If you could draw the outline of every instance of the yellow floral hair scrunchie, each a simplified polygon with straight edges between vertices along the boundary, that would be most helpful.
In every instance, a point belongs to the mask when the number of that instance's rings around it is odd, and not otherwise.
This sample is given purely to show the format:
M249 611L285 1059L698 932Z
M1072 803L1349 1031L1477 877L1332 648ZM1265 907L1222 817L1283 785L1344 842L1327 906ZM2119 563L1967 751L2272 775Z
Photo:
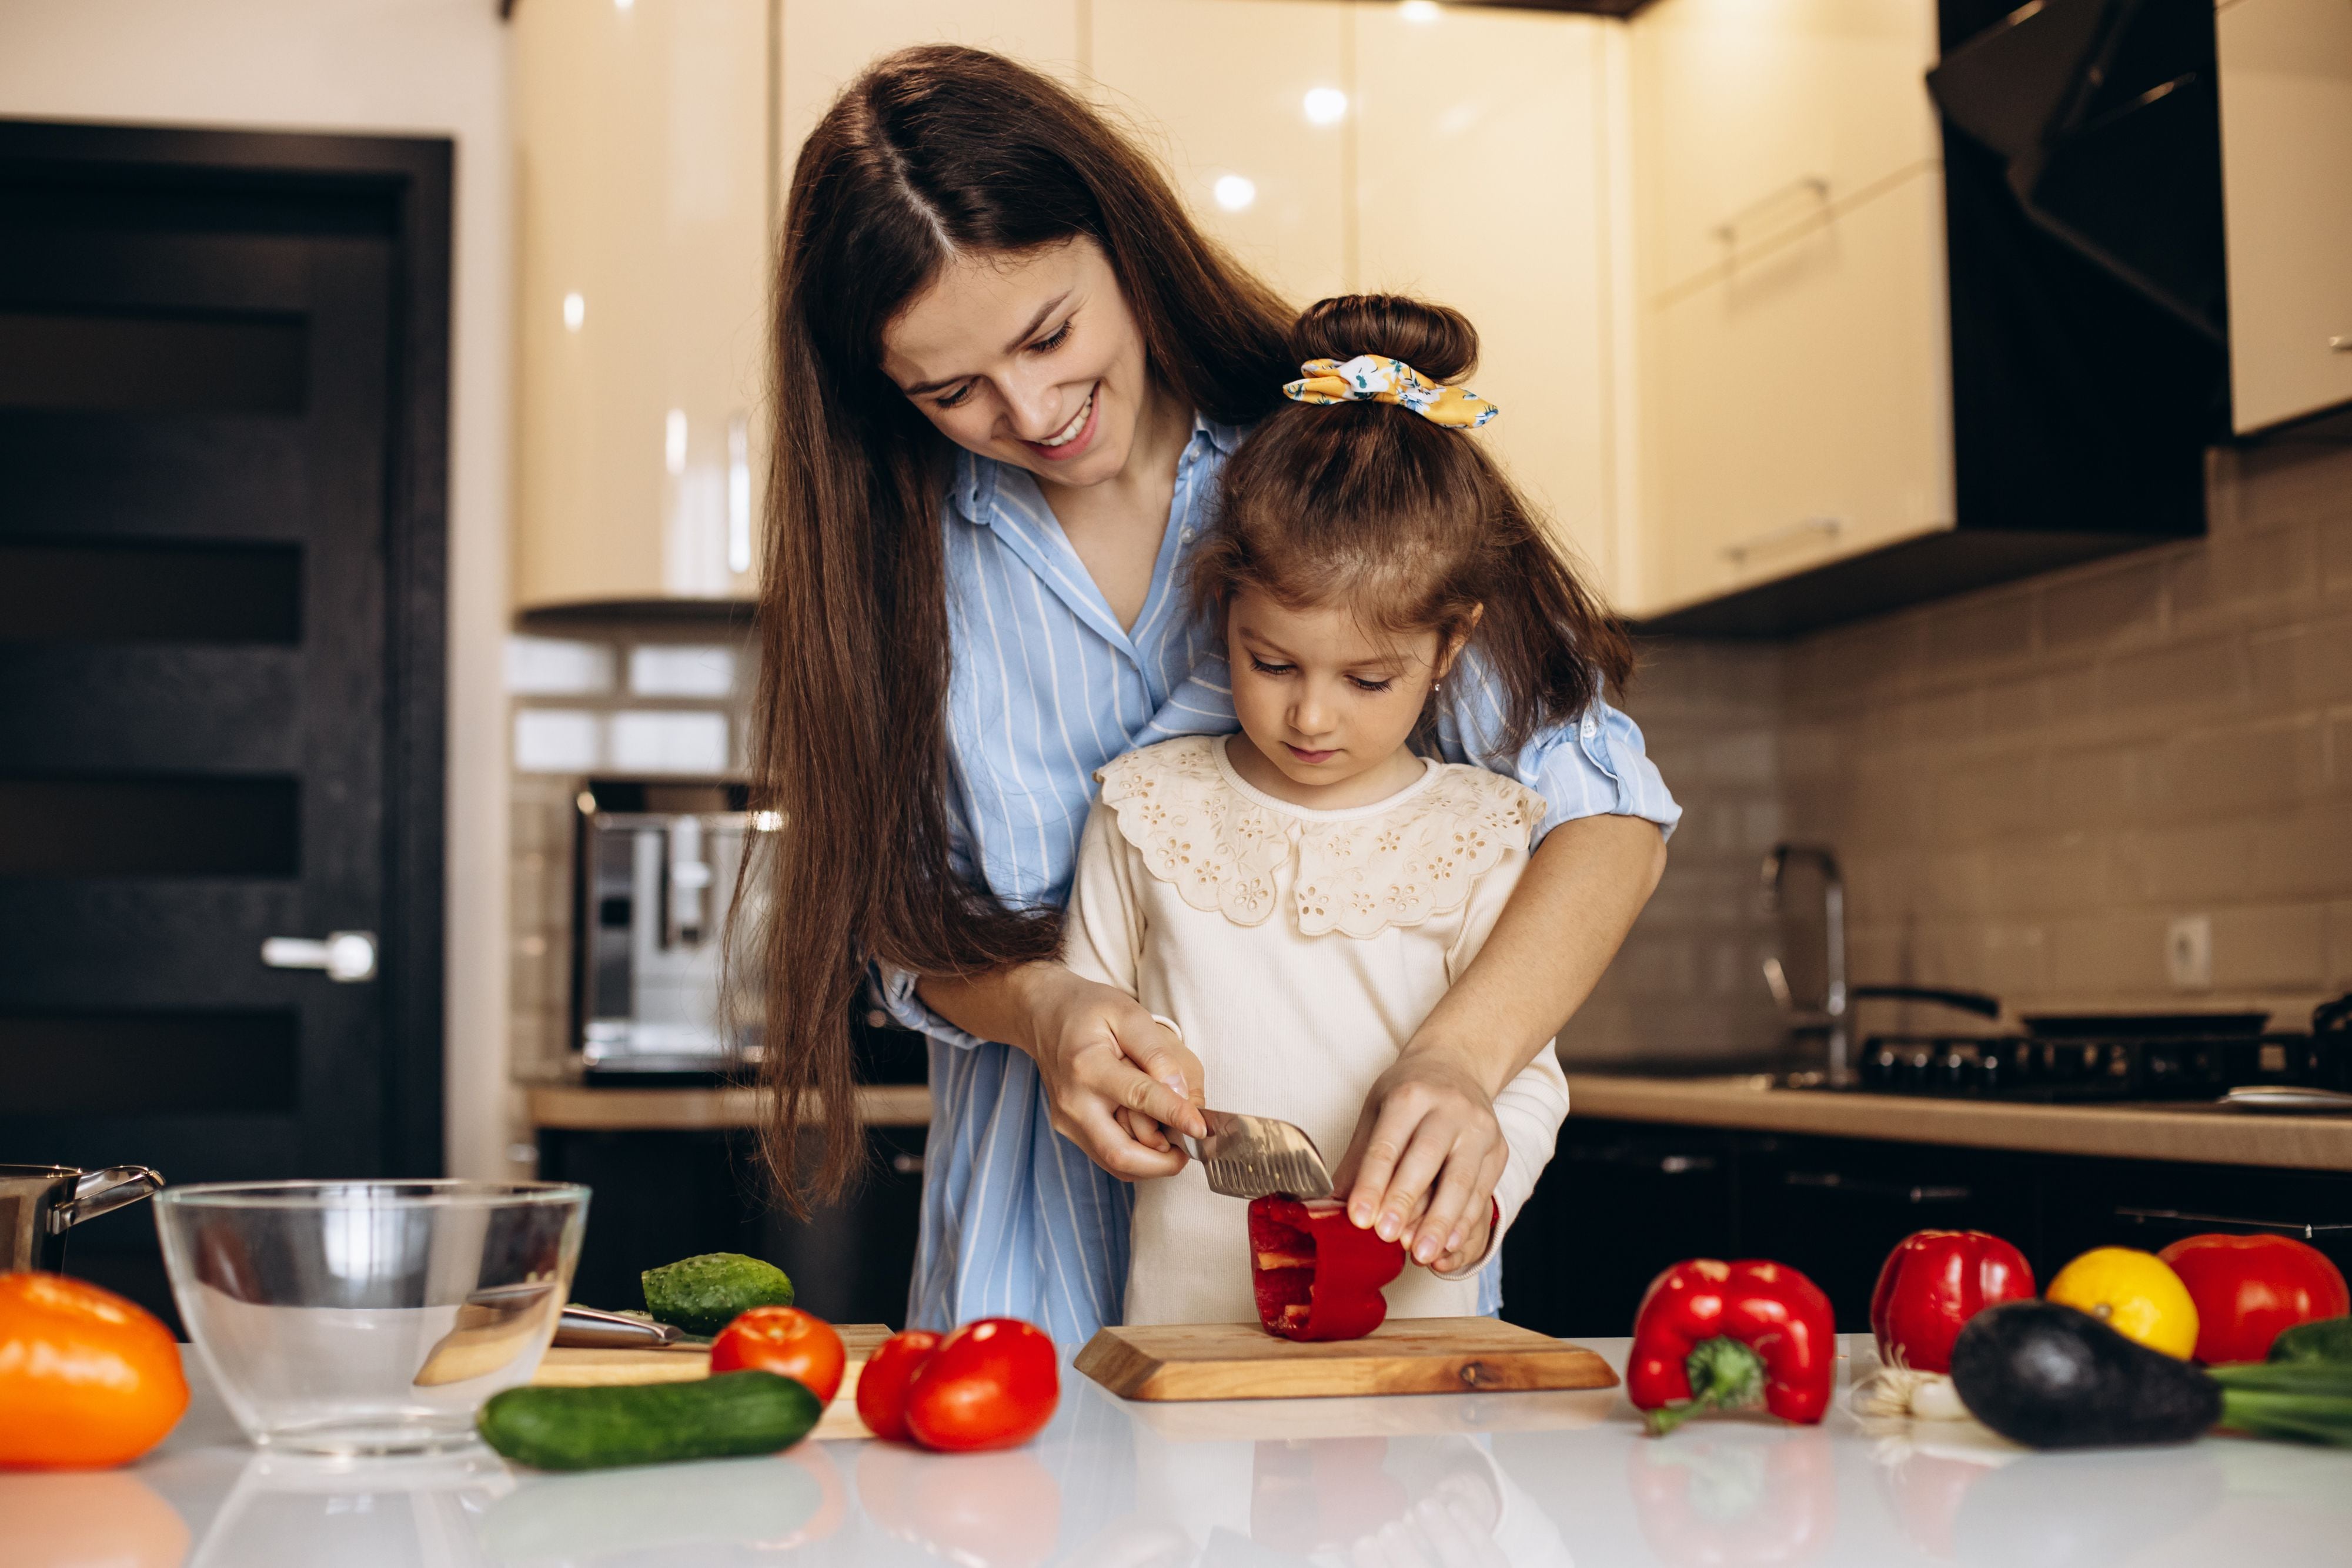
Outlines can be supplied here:
M1467 390L1432 382L1404 362L1380 354L1363 354L1342 362L1325 358L1307 361L1300 366L1306 376L1285 385L1285 395L1295 401L1316 404L1369 401L1399 404L1438 424L1463 429L1479 428L1499 414L1499 408Z

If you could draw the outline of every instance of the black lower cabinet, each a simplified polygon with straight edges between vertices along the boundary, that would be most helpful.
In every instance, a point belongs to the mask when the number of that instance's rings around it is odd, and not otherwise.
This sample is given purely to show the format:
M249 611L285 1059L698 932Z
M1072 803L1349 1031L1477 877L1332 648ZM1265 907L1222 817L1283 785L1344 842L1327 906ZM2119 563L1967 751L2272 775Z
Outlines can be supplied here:
M2312 1242L2352 1274L2352 1174L2048 1155L1881 1140L1818 1137L1571 1118L1561 1132L1558 1152L1505 1243L1504 1318L1549 1333L1590 1337L1629 1333L1641 1292L1663 1268L1689 1257L1769 1258L1801 1270L1830 1295L1840 1331L1866 1331L1871 1290L1886 1254L1906 1234L1927 1228L1989 1230L2020 1248L2043 1282L2069 1260L2097 1245L2121 1245L2156 1250L2184 1236L2212 1231L2288 1234Z
M797 1304L831 1322L903 1325L916 1249L925 1128L867 1128L867 1175L842 1204L819 1208L801 1221L771 1202L752 1135L743 1132L600 1131L540 1130L540 1167L544 1178L583 1182L592 1188L589 1220L572 1296L583 1303L608 1308L642 1308L642 1271L680 1258L715 1251L742 1252L772 1261L793 1279Z

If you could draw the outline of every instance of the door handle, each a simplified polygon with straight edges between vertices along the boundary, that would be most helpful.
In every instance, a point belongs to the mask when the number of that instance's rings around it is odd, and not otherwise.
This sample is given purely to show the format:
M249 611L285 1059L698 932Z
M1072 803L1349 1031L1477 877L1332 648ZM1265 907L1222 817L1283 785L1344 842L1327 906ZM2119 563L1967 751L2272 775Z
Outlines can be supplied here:
M363 931L332 932L324 939L274 936L264 940L259 953L264 965L275 968L324 971L330 980L339 983L362 983L376 978L378 952L375 933Z

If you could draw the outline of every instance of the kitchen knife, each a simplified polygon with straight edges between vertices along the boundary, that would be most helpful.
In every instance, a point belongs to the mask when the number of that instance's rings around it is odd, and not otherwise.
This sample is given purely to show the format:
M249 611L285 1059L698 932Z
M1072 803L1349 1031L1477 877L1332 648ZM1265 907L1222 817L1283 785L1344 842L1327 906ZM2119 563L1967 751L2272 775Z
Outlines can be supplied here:
M1274 1118L1203 1110L1209 1134L1198 1140L1180 1134L1176 1138L1190 1156L1202 1164L1212 1191L1248 1200L1276 1193L1307 1200L1332 1197L1334 1182L1313 1139L1297 1125Z

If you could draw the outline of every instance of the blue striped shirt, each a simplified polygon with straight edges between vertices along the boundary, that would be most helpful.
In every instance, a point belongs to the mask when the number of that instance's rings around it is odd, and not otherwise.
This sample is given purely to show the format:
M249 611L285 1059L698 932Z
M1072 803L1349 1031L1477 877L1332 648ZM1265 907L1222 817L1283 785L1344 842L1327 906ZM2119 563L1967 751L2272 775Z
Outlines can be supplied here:
M1132 630L1121 627L1027 472L961 451L943 513L952 658L948 706L953 827L961 868L1009 904L1061 905L1066 899L1098 767L1129 749L1186 734L1228 734L1235 728L1223 651L1187 602L1187 562L1210 526L1218 473L1242 433L1199 417L1179 465L1171 513L1142 609ZM1128 1268L1131 1189L1053 1131L1035 1064L1024 1052L961 1030L922 1005L912 974L878 975L882 1002L900 1023L928 1034L933 1105L919 1243L908 1324L942 1329L980 1317L1008 1314L1038 1322L1066 1348L1119 1317ZM1600 812L1641 816L1670 831L1680 814L1629 718L1602 703L1505 758L1480 738L1500 734L1499 689L1467 662L1450 683L1437 728L1447 760L1479 759L1542 793L1552 809L1542 827ZM1499 1307L1499 1267L1482 1279L1482 1311Z

